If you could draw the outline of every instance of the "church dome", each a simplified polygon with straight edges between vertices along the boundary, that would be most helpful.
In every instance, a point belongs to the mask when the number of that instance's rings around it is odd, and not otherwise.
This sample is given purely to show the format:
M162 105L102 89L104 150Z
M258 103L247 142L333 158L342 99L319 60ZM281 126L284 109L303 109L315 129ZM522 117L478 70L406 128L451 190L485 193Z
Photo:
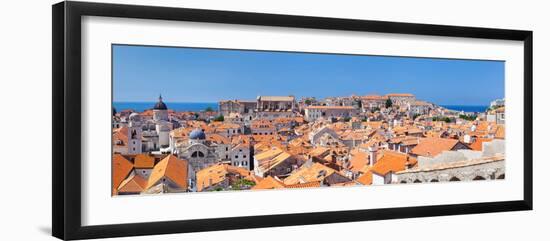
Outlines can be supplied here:
M195 140L202 140L206 139L206 136L204 132L200 129L196 129L190 132L192 133L189 134L189 138Z
M159 96L159 100L158 101L155 105L153 109L156 110L167 110L167 106L166 105L162 100L162 96Z

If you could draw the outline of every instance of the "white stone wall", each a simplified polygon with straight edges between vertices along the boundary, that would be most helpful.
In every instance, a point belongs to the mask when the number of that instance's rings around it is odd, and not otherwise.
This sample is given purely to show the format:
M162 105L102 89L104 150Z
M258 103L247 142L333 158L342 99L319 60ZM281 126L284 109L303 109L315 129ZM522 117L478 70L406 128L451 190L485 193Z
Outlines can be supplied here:
M451 179L456 178L460 181L471 181L476 178L482 178L486 180L500 179L504 178L505 168L505 160L501 160L487 163L439 170L414 172L396 173L396 179L392 183L407 183L442 182L451 181Z

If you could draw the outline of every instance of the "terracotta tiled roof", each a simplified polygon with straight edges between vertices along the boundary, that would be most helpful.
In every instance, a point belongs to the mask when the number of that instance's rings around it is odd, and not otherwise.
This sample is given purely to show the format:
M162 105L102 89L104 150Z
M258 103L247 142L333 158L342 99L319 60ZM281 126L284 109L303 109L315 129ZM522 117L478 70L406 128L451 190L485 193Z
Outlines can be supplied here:
M455 139L441 138L425 138L420 140L419 144L414 147L411 151L411 153L420 156L426 156L433 157L439 154L444 151L449 151L453 149L460 141Z
M128 144L128 128L126 127L120 127L122 128L114 129L113 132L113 144L119 146L127 146Z
M364 166L368 164L369 161L368 160L369 156L368 153L360 151L357 151L352 153L353 155L351 159L350 160L350 165L349 169L355 172L357 172L361 170Z
M147 154L139 154L134 157L134 168L139 168L139 169L143 168L144 169L153 168L155 163L155 158Z
M364 185L371 185L372 183L372 172L368 171L367 172L357 178L356 181Z
M206 139L214 143L221 144L229 144L231 143L229 138L223 136L218 134L210 134L206 136Z
M303 183L299 183L290 185L285 185L286 188L307 188L320 187L321 185L322 184L318 181L314 181L314 182Z
M116 191L122 182L128 175L132 170L133 166L131 162L121 155L119 154L114 154L112 158L112 184L113 194L116 194Z
M203 169L199 171L196 173L196 177L197 191L201 191L205 188L212 186L214 186L225 180L227 172L226 166L222 164L218 164Z
M146 180L142 177L138 175L132 174L122 182L118 189L118 193L140 193L144 190L147 185L147 180Z
M474 142L469 145L469 147L473 150L478 151L482 151L482 147L484 142L488 142L492 140L493 139L487 138L476 138Z
M205 168L197 172L196 175L197 191L201 191L206 188L216 185L226 180L228 174L234 174L246 179L250 176L250 172L246 169L241 167L237 167L226 164L218 164Z
M265 189L276 189L283 188L285 187L283 183L280 181L270 176L269 176L265 178L264 178L258 183L253 187L251 188L252 190Z
M270 170L275 167L287 160L288 160L293 156L289 153L287 152L282 151L284 152L281 152L277 155L273 157L259 161L258 168L259 168L264 171L266 171Z
M396 172L400 171L405 170L407 166L413 166L417 163L416 159L411 157L406 154L399 153L392 151L386 150L382 152L382 157L378 158L377 162L373 165L370 171L376 173L380 175L385 175L390 172Z
M286 178L284 180L285 185L290 185L300 183L304 183L316 181L322 181L326 177L337 171L316 162L311 164L305 164L303 165L292 173Z
M261 161L263 160L272 158L278 155L283 152L280 148L272 148L272 149L256 154L254 157L256 160Z
M155 166L152 171L148 181L147 188L149 188L157 184L157 182L163 178L168 178L174 183L178 185L180 189L187 189L188 185L188 161L179 159L173 155L168 155Z
M323 156L329 153L330 152L329 148L318 146L311 150L308 154L309 155L313 157L316 156Z

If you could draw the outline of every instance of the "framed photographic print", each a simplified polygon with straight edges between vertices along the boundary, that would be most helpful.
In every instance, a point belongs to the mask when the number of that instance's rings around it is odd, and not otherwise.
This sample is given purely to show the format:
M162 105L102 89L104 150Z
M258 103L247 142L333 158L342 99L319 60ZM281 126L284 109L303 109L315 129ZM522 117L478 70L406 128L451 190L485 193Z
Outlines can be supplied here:
M532 32L528 31L284 15L66 1L53 5L53 235L62 239L78 239L314 224L524 210L532 210Z

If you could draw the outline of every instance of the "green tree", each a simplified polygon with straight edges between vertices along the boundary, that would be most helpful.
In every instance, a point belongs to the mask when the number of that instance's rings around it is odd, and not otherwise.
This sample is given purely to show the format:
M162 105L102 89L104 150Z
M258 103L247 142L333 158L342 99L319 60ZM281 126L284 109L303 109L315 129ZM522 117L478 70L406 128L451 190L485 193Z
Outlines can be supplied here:
M212 107L208 107L204 110L207 112L213 112L214 111Z
M465 115L461 114L460 116L459 114L459 118L470 121L476 120L477 119L477 115Z
M239 190L248 189L256 184L255 183L255 182L249 180L243 179L241 178L233 183L231 187L232 190Z
M434 117L433 116L432 121L443 121L447 123L449 123L453 121L454 120L448 117Z
M306 99L304 103L307 105L311 105L312 101L310 99Z
M393 103L392 103L391 99L387 99L385 105L386 108L388 108L392 107Z
M218 115L220 116L217 116L212 120L218 122L223 122L224 120L224 116L222 115Z

